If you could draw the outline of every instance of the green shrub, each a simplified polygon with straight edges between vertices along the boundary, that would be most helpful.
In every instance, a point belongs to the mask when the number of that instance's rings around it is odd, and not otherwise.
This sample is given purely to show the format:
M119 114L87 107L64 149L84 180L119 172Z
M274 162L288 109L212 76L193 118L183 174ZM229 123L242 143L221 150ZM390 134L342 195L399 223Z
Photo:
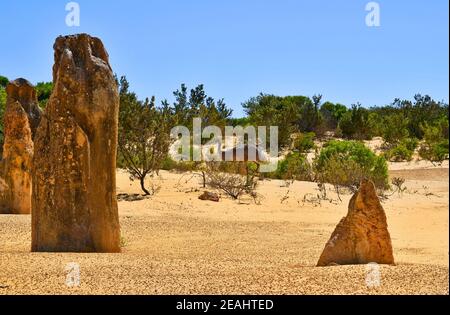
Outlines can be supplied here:
M294 141L294 149L299 151L301 153L306 153L311 150L315 148L314 140L315 136L316 136L314 132L310 132L308 133L300 133Z
M168 155L163 161L161 165L161 169L167 171L186 172L196 171L200 164L199 162L187 161L182 161L178 162L174 160L170 157Z
M389 144L396 144L400 142L409 136L408 127L408 119L399 113L395 114L387 115L384 119L382 134L384 141Z
M347 110L347 106L337 103L335 104L330 102L326 102L320 107L320 112L323 118L324 122L325 125L328 130L335 130L337 127L340 120Z
M288 180L312 181L312 168L310 164L304 155L295 152L289 154L286 158L278 163L278 166L275 172L275 178L279 179Z
M168 171L175 170L177 166L178 163L175 161L170 157L166 157L161 164L161 169L164 170Z
M365 178L372 180L377 188L387 189L389 187L388 178L388 169L386 161L384 157L378 156L360 142L354 141L340 141L332 140L325 144L324 147L314 161L314 168L316 172L316 180L323 182L327 182L336 186L341 186L353 188L358 187L361 180Z
M440 141L435 143L426 143L422 144L419 150L419 154L422 159L428 160L432 162L437 162L439 163L449 158L449 141L448 139L444 139Z
M443 131L444 125L438 122L436 123L438 124L433 125L426 123L421 125L421 128L424 135L423 138L425 142L429 144L433 144L441 142L445 138L443 134Z
M446 121L441 121L434 125L430 125L426 123L421 126L422 130L424 134L424 142L421 146L419 150L419 154L421 158L428 160L432 162L441 162L449 157L449 140L446 134L448 135L448 120Z
M39 106L44 109L45 108L47 103L50 98L53 88L53 83L51 82L41 82L37 83L35 88L36 90Z
M370 140L374 135L374 131L379 128L373 124L377 121L374 116L370 117L370 111L358 104L359 105L353 105L351 110L347 111L342 117L340 121L338 126L343 137L350 139L363 140Z
M396 162L407 161L411 161L413 156L414 152L418 145L418 140L416 139L403 139L402 141L388 151L386 152L385 157L390 161Z
M367 125L369 126L370 130L369 132L368 130L369 137L375 137L382 136L383 132L384 123L383 122L383 117L377 113L375 112L370 112L367 119Z
M407 161L411 161L412 159L413 151L409 150L403 144L399 144L387 152L386 153L386 157L389 161L396 162Z
M9 80L9 79L5 77L0 75L0 87L5 88L6 88L7 84L8 86Z
M433 145L433 150L434 154L437 158L438 161L442 161L449 158L449 139L444 139L439 142Z
M335 131L334 136L338 138L342 138L344 136L342 131L340 127L338 126Z
M408 139L403 139L401 142L407 149L411 151L415 151L418 146L419 142L416 138L406 138Z
M251 164L242 161L236 162L238 161L222 161L220 162L213 162L209 163L212 164L216 165L216 171L225 173L236 174L244 176L246 173L247 167Z

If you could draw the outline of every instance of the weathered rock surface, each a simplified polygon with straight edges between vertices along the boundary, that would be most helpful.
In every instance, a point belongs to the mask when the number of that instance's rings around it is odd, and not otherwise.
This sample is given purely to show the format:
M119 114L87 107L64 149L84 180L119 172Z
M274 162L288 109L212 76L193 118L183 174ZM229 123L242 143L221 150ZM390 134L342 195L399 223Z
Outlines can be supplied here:
M42 116L42 111L39 107L36 91L33 85L29 82L23 78L19 78L9 83L6 89L7 94L11 101L15 101L19 102L26 113L27 114L33 138L34 138Z
M394 259L390 236L388 229L386 216L378 198L374 185L371 181L364 180L361 184L359 191L350 199L348 214L340 222L332 234L316 266L327 266L335 264L343 265L348 264L364 264L372 262L382 264L394 264Z
M32 230L32 251L57 252L120 252L120 232L116 194L116 159L119 99L117 85L110 66L107 53L100 39L84 34L56 38L55 47L55 63L53 69L53 80L54 88L35 138L35 153L33 161Z
M34 87L26 79L18 79L9 83L6 89L7 95L7 99L6 110L4 116L4 135L3 158L0 164L0 213L5 214L29 214L31 211L31 166L33 155L33 143L32 139L33 125L35 129L39 123L41 115Z
M205 191L202 195L199 196L199 199L204 201L208 201L219 202L219 196L218 194Z

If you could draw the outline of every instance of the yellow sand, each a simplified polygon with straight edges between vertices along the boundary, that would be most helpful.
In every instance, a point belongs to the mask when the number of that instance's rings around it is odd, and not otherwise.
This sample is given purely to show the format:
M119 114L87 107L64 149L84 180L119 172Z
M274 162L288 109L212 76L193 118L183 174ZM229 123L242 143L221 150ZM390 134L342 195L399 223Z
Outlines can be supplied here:
M317 184L298 181L286 188L285 182L275 180L261 182L258 188L261 198L259 206L247 198L239 202L225 198L218 203L197 200L202 191L198 178L186 175L161 172L161 178L152 180L161 188L157 195L146 200L118 202L124 246L122 254L86 254L30 253L30 216L0 216L0 294L424 294L448 294L449 258L448 254L449 216L449 182L448 163L440 167L419 163L397 163L390 166L392 176L406 178L407 191L400 195L395 193L382 203L387 215L397 266L381 266L381 282L379 287L369 289L366 285L366 266L343 266L320 268L314 267L326 242L338 221L346 214L350 194L343 195L340 203L330 187L327 195L335 201L317 201ZM118 170L118 193L140 194L138 182L130 182L125 172ZM66 284L66 265L72 261L80 265L80 287L69 288Z

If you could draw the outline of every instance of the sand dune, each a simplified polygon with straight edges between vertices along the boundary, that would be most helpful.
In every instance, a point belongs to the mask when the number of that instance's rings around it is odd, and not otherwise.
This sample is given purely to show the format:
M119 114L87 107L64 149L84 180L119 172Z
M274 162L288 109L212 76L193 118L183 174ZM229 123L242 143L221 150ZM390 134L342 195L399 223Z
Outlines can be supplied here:
M449 214L449 180L448 166L438 167L417 165L402 167L392 167L391 176L405 177L407 190L401 195L395 193L383 202L393 243L396 266L381 266L381 285L372 289L366 286L366 266L341 266L322 268L314 267L324 246L335 226L346 213L350 195L344 195L340 203L330 189L329 195L334 201L315 202L318 187L314 183L296 182L287 188L282 181L262 181L257 191L262 197L260 206L249 199L239 202L224 198L218 203L197 200L202 190L196 178L186 181L191 176L162 172L160 178L153 180L162 187L156 196L145 200L119 202L119 207L124 247L122 254L59 254L30 253L30 216L0 216L0 294L448 294L449 260L448 252ZM80 287L67 288L65 266L72 262L78 263L81 270ZM140 194L138 183L130 181L124 172L118 170L118 193Z

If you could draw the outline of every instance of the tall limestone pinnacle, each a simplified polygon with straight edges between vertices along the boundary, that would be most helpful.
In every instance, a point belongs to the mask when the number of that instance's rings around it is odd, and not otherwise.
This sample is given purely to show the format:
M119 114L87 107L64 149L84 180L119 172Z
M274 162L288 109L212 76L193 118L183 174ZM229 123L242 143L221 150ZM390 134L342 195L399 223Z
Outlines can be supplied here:
M119 98L117 85L108 59L108 55L100 39L85 34L57 37L54 45L53 90L35 137L35 154L33 159L32 230L32 251L42 252L120 252L120 231L116 193L116 158L118 127Z
M23 78L19 78L9 83L6 89L7 94L10 102L19 102L27 115L32 133L32 137L34 138L36 131L41 119L42 113L41 109L39 108L36 90L30 82Z
M33 154L33 137L41 119L41 115L35 90L31 83L24 79L20 78L9 83L6 88L7 98L6 110L4 116L4 136L3 157L0 163L0 213L7 214L29 214L31 210L31 166Z

